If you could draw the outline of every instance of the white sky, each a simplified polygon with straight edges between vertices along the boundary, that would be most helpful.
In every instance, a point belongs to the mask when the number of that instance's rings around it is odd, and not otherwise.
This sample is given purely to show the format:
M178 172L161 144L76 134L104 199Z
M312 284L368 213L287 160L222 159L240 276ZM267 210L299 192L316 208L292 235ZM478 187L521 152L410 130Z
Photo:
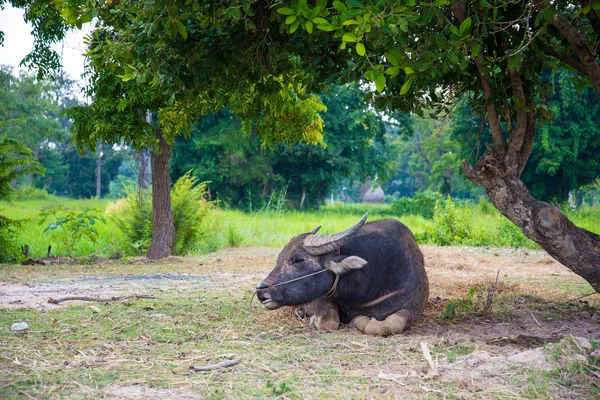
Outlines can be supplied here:
M32 30L31 26L23 20L24 11L5 4L4 9L0 9L0 30L5 33L4 46L0 46L0 63L13 66L15 74L18 73L19 65L22 60L33 49L33 38L30 33ZM84 70L85 59L81 54L86 50L82 40L90 29L90 24L86 24L81 31L77 30L72 30L68 32L64 40L52 47L57 52L61 58L64 71L73 79L81 81L81 75Z

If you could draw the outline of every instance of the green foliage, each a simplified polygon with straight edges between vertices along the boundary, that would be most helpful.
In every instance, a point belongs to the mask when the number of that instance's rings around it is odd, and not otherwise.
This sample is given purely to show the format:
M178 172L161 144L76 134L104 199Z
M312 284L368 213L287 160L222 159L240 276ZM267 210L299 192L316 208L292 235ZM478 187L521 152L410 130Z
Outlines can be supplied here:
M16 240L17 229L20 229L20 222L5 217L0 214L0 263L6 263L15 261L18 250L18 246Z
M0 200L8 198L14 193L14 189L11 187L11 183L20 177L36 173L43 173L43 169L31 156L32 151L14 139L0 136Z
M206 182L198 183L198 179L191 176L191 170L177 180L171 191L173 217L175 228L175 238L173 250L173 254L180 255L184 255L194 250L195 243L205 235L212 234L205 231L203 224L204 219L215 203L206 200L206 195L207 191Z
M391 208L393 213L398 216L407 215L420 215L426 218L433 218L436 209L436 205L443 199L442 195L438 193L427 190L416 194L412 197L403 197L392 202Z
M443 318L449 318L459 316L462 314L468 313L472 311L476 308L474 301L475 296L482 291L482 287L478 286L472 286L466 294L464 298L448 301L443 310L442 315Z
M78 212L76 211L64 210L62 206L42 211L38 215L43 219L38 223L41 227L49 218L50 222L43 232L57 239L58 239L61 251L67 251L67 255L70 257L75 244L84 237L86 237L93 242L97 242L99 235L95 227L96 221L107 223L102 215L98 215L99 210L93 209L87 209Z
M496 245L499 247L511 247L518 248L527 247L531 247L535 244L523 234L524 233L506 218L502 218L497 228Z
M205 236L215 234L207 229L203 222L209 211L213 207L214 203L206 200L206 183L198 183L197 179L191 176L191 171L178 179L171 190L172 208L175 230L175 239L172 254L177 255L185 255L195 250ZM127 238L130 245L139 254L145 253L149 248L152 238L153 217L152 212L152 198L150 189L140 191L133 187L128 187L127 196L124 200L125 205L114 218L117 225Z
M12 197L15 200L21 201L32 200L48 200L54 197L43 188L38 188L30 184L27 185L23 185L18 188L16 192Z
M222 204L247 210L259 209L269 202L273 195L285 189L290 206L299 207L304 194L303 207L317 208L335 185L340 185L345 178L362 182L368 176L377 176L379 181L386 181L396 166L395 146L385 128L382 117L368 108L362 100L363 94L358 85L332 86L331 93L321 95L323 103L327 105L328 112L323 114L325 147L303 144L282 144L273 148L262 148L260 138L255 136L245 137L242 131L242 122L227 111L207 115L198 121L189 140L178 139L174 147L171 168L172 176L177 177L191 169L200 180L210 180L211 195L220 200Z
M431 240L436 244L443 246L457 245L464 244L470 235L470 228L465 213L465 209L457 207L450 197L447 197L446 200L437 202L434 210L433 222L436 229L431 233Z

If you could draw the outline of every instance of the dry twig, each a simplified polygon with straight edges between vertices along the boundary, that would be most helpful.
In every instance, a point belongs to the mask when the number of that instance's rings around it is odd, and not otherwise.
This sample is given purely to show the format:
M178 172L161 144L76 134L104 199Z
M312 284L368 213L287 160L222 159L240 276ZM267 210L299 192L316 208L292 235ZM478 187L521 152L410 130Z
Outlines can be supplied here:
M420 342L420 344L423 354L424 357L427 362L427 376L432 377L439 375L438 372L437 366L434 362L431 356L430 352L428 348L427 343L423 342Z
M234 359L232 360L226 360L216 364L214 364L198 367L192 365L188 368L194 372L203 372L212 370L216 369L232 367L238 364L241 360L242 359Z
M104 302L111 302L118 301L126 299L156 299L156 296L146 295L128 295L126 296L115 296L108 298L103 298L83 296L69 296L57 299L49 298L48 303L53 304L59 304L63 302L70 301L81 301Z

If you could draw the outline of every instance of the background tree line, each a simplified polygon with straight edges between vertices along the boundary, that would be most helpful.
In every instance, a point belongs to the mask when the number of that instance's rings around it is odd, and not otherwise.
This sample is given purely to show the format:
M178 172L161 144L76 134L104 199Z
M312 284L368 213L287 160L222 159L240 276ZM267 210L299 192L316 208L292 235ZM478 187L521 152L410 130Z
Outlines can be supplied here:
M483 195L483 190L470 182L459 169L461 161L484 151L483 144L490 135L488 126L473 113L467 96L461 100L451 114L441 120L399 113L389 117L366 106L363 100L366 94L358 84L334 86L320 97L327 110L323 115L326 147L302 144L263 146L259 136L244 134L240 119L226 109L199 118L194 125L189 139L178 137L169 167L174 181L192 169L197 180L207 182L212 197L220 200L223 205L247 210L260 208L275 197L284 196L287 205L296 208L316 208L335 192L335 201L342 200L345 194L353 201L360 201L357 188L369 177L382 186L389 198L408 197L426 190L462 198L471 198ZM44 175L33 173L21 178L20 184L29 184L57 195L74 198L89 198L97 195L97 162L101 162L101 197L123 195L123 185L139 179L141 155L126 146L103 145L100 156L97 151L80 154L71 140L71 122L62 111L82 103L74 93L79 89L73 80L60 76L52 82L40 81L27 74L14 75L9 67L1 66L0 71L1 113L0 136L17 140L31 150L31 154L45 171ZM553 78L555 83L547 104L560 116L539 126L540 131L523 175L523 181L537 197L548 201L565 202L570 194L578 197L575 201L593 201L600 165L596 156L600 149L600 108L592 89L576 90L570 83L573 73L560 68Z

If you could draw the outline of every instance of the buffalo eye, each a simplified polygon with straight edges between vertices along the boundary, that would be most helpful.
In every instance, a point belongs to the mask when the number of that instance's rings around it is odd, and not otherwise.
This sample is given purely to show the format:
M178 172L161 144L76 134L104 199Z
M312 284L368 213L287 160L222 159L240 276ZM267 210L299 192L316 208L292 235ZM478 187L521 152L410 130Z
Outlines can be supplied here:
M302 263L306 260L304 258L300 257L296 257L293 259L293 263L296 264Z

